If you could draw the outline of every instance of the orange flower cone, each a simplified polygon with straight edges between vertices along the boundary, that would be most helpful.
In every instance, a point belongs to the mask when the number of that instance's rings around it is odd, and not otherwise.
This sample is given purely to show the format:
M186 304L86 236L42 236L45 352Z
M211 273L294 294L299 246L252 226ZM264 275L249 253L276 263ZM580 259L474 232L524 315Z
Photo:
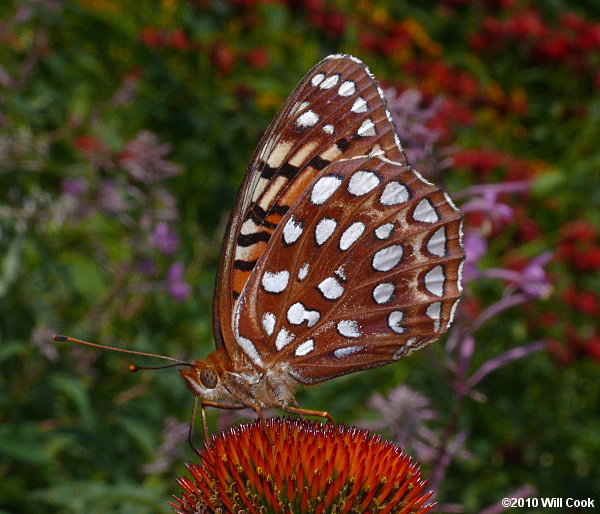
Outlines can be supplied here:
M182 514L211 512L276 513L319 513L323 512L348 513L368 512L387 513L426 513L435 505L426 503L433 493L426 490L426 484L417 465L397 447L378 436L372 437L367 431L338 425L315 423L302 419L287 419L271 418L263 425L258 421L231 428L209 442L200 454L200 464L187 464L192 479L180 477L178 481L184 493L171 504L176 512Z

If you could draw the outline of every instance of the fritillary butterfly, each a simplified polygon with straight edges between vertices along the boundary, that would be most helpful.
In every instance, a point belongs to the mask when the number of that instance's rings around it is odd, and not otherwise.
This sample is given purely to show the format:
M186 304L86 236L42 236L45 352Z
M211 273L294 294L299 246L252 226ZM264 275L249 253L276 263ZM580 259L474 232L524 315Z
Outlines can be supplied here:
M331 55L312 68L292 93L260 141L243 182L227 227L214 296L213 322L216 350L205 359L179 371L203 406L227 408L251 407L259 414L267 406L305 414L329 415L299 408L293 396L297 384L315 384L337 376L394 362L444 334L452 320L462 292L461 273L463 259L461 214L448 196L408 166L389 113L383 92L366 66L359 59L348 55Z
M330 55L310 70L291 94L261 140L245 176L229 220L216 283L213 308L213 326L216 348L206 359L187 363L166 357L114 348L127 353L160 357L186 367L179 371L195 396L195 408L200 401L206 437L205 406L232 409L251 407L262 417L262 408L277 407L289 412L327 417L329 413L299 408L294 397L295 386L316 384L337 376L394 362L441 336L451 324L462 292L461 273L464 258L461 214L448 196L407 164L381 88L361 60L349 55ZM56 335L55 340L67 340L103 348L107 347Z

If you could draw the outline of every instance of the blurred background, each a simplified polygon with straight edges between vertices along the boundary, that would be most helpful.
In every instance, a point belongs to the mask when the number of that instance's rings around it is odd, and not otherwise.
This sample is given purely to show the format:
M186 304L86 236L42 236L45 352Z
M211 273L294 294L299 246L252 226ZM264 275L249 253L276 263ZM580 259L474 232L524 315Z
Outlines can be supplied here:
M410 1L238 0L2 0L0 6L0 512L52 513L169 512L168 499L177 492L176 476L185 474L184 461L195 459L185 440L193 399L175 370L128 373L129 357L51 341L53 333L187 359L204 358L213 348L211 321L212 290L225 223L242 177L261 135L293 87L314 64L330 53L350 53L364 60L381 82L412 165L449 191L466 214L466 293L449 336L395 365L339 378L298 394L299 403L309 409L328 409L338 422L366 427L395 441L421 463L443 512L500 512L499 500L505 496L600 498L600 330L600 152L600 9L597 1L467 0ZM209 411L212 432L238 421L239 415Z

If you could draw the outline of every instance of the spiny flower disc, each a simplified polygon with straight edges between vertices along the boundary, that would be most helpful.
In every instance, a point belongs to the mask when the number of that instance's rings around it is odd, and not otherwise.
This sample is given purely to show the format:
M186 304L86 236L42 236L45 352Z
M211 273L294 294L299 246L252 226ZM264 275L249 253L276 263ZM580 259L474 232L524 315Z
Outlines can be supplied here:
M373 437L366 431L339 425L315 423L302 419L287 419L271 418L263 425L259 421L240 425L212 438L200 455L200 464L187 464L192 478L180 477L178 481L183 489L181 498L175 498L176 502L171 504L176 512L183 514L207 512L234 512L313 513L330 512L426 513L434 506L426 503L432 493L427 491L418 466L397 447L378 436Z

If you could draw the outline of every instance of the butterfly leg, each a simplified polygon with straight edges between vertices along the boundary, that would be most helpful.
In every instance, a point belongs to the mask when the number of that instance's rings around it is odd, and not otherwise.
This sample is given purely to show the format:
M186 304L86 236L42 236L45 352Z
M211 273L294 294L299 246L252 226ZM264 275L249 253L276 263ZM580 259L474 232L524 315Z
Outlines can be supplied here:
M301 407L295 407L287 405L282 405L278 407L287 412L303 415L314 416L325 418L330 422L334 423L333 419L329 413L325 411L318 411L300 408Z

